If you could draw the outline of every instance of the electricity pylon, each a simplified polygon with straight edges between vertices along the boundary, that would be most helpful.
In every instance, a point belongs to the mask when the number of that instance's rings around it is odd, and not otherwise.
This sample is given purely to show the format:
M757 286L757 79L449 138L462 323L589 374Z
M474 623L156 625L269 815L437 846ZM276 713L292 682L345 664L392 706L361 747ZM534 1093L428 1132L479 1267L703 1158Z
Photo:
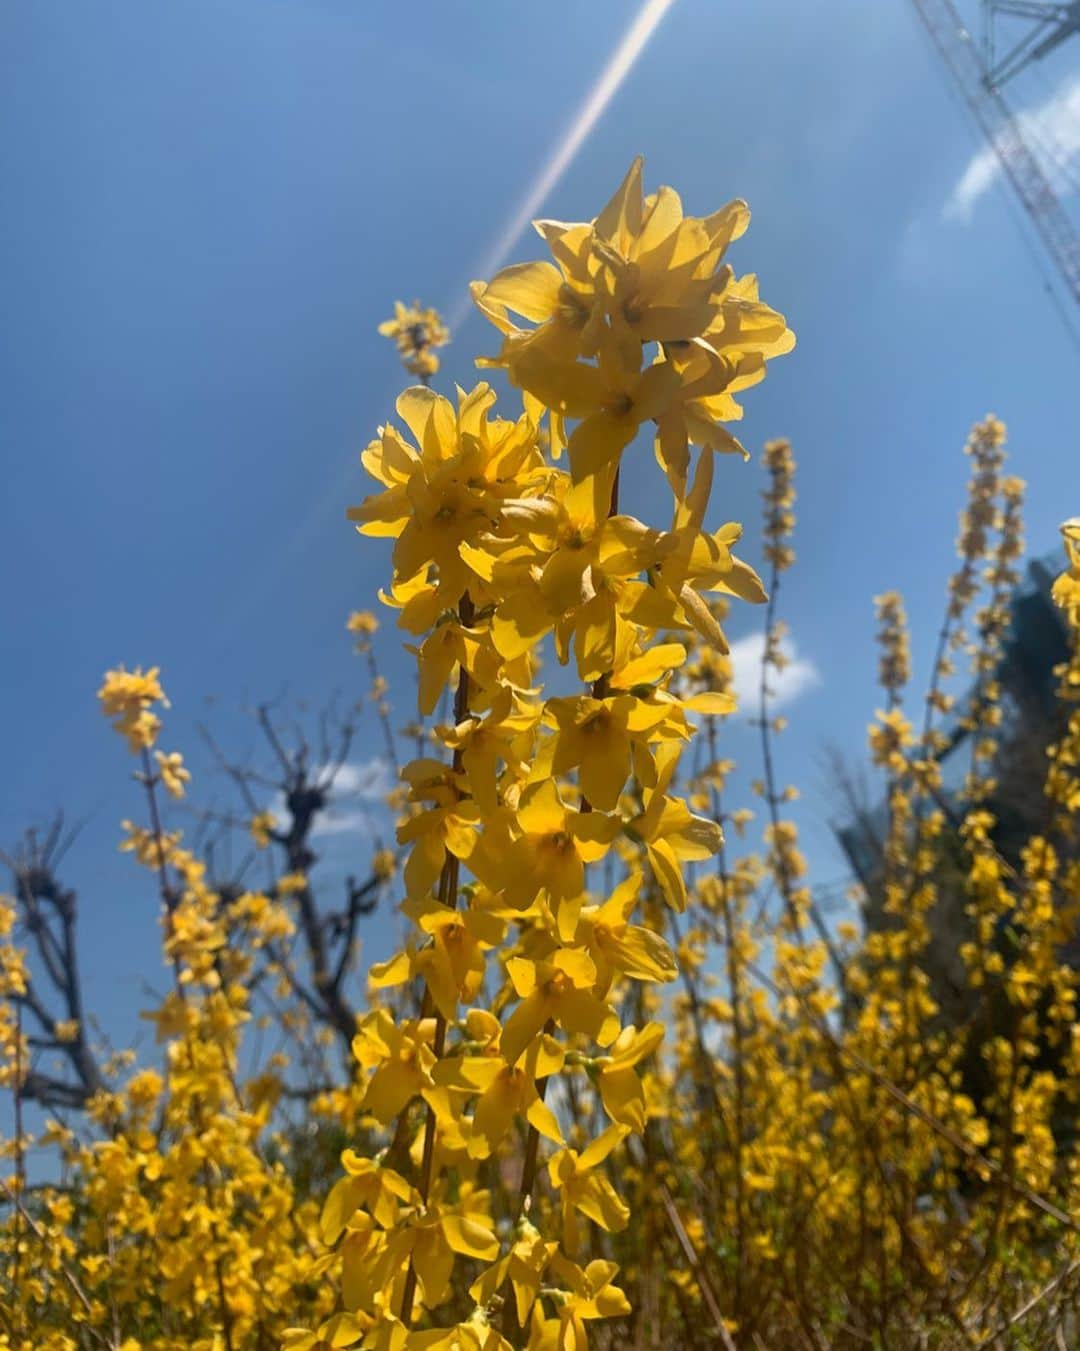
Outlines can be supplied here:
M983 0L984 33L983 37L984 57L989 84L997 90L1032 62L1041 60L1070 37L1080 33L1080 0L1073 0L1069 3L1039 3L1034 0ZM1013 44L999 60L998 53L998 20L1001 16L1027 22L1021 30L1013 23Z
M1080 0L1060 4L1028 3L1024 0L984 0L984 39L982 53L951 0L914 0L915 7L977 122L1075 299L1080 304L1080 237L1037 158L1026 141L1023 129L1002 95L1001 86L1031 62L1040 59L1080 31ZM1029 26L1000 61L996 57L998 16L1029 20Z

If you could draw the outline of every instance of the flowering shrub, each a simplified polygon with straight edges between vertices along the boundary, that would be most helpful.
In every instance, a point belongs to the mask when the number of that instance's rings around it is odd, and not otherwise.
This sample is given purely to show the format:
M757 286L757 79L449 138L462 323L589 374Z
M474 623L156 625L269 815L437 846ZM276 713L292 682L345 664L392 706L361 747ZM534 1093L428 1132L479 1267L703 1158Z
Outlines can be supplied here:
M512 266L472 290L499 338L485 365L517 390L507 417L486 382L447 399L428 387L445 333L435 312L402 308L384 329L423 384L407 389L361 459L377 490L348 512L362 534L392 540L391 572L381 593L416 657L419 716L436 722L399 774L397 850L377 850L372 885L397 887L408 928L399 951L367 972L367 1002L355 1016L341 995L360 903L351 889L344 954L332 972L300 856L267 892L214 890L204 862L164 823L162 793L182 798L191 778L179 754L158 749L165 701L157 670L108 673L100 704L137 759L145 819L126 823L124 845L156 878L172 989L153 1012L161 1067L114 1058L76 1128L51 1119L34 1135L22 1116L32 1052L22 1015L43 1016L25 954L10 940L34 896L0 909L0 1073L17 1106L3 1190L1 1346L24 1348L339 1348L570 1351L596 1346L1037 1346L1078 1333L1076 968L1066 954L1080 915L1080 523L1064 526L1069 565L1053 591L1072 632L1072 659L1059 671L1060 731L1047 753L1045 826L1012 862L995 840L995 771L1003 723L999 668L1020 551L1023 484L1003 474L1005 428L989 418L971 436L972 489L921 730L903 712L911 667L903 602L895 592L877 599L884 708L869 731L872 759L885 772L888 825L872 890L881 923L831 925L819 914L779 773L770 682L787 659L777 597L794 557L795 461L786 440L765 446L765 582L735 551L742 527L706 523L718 454L746 455L727 425L742 414L736 398L795 344L786 323L724 259L750 218L741 201L693 218L669 187L644 195L639 160L594 221L536 223L552 260ZM721 731L737 707L724 628L730 604L764 606L764 660L755 722L762 738L762 850L739 847L755 813L729 804ZM269 983L298 1052L335 1032L352 1042L349 1072L332 1084L305 1083L280 1049L241 1073L255 1001ZM946 868L959 868L968 938L959 952L969 1003L963 1023L945 1021L926 966ZM942 788L940 716L956 711L947 684L965 650L976 682L961 714L972 763L959 796ZM623 510L622 461L645 453L644 432L671 495L670 513L646 523ZM366 663L390 765L399 758L370 610L346 622ZM292 837L267 806L253 802L246 824L257 849L285 848ZM32 1187L26 1164L30 1146L51 1149L60 1166ZM323 1187L316 1156L329 1139L341 1150L335 1178ZM289 961L301 933L313 968L304 987ZM45 1028L56 1044L80 1035L76 1014ZM984 1067L977 1098L966 1076L972 1056ZM301 1129L288 1129L290 1100L305 1104Z

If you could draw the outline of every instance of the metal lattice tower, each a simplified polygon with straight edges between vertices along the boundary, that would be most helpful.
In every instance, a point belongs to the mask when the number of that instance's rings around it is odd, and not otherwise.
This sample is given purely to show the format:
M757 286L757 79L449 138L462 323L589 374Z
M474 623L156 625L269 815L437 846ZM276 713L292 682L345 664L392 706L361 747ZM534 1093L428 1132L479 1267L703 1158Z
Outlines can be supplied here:
M1073 299L1080 303L1080 237L1034 153L1027 144L1020 125L1000 92L1000 86L1031 62L1038 60L1080 31L1080 0L1058 4L1028 3L1024 0L986 0L983 11L986 21L984 57L951 0L913 0L916 8L977 122L1064 279ZM1000 61L996 56L996 20L999 14L1030 21L1030 27Z
M988 83L997 90L1032 62L1041 60L1071 36L1080 34L1080 0L1073 0L1069 3L1039 3L1034 0L983 0L984 30L984 55ZM998 44L997 23L999 16L1026 21L1024 31L1017 33L1014 28L1013 44L999 60L997 53Z

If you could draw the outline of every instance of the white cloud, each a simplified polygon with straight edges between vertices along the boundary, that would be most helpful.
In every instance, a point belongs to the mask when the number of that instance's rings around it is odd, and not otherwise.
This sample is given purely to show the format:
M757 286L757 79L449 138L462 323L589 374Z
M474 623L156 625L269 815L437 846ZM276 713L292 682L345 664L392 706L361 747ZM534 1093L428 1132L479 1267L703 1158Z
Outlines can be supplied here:
M1080 77L1073 76L1053 95L1038 106L1018 114L1017 118L1022 136L1032 150L1055 190L1064 197L1075 190L1080 160ZM1001 164L993 148L987 144L973 156L952 191L943 209L943 217L948 220L970 221L976 204L994 185L1002 174Z
M332 792L332 798L355 797L366 802L381 801L394 786L395 778L386 760L377 756L370 760L358 763L347 762L341 766L335 777ZM326 767L317 767L315 774L321 773Z
M356 834L369 839L386 834L386 821L379 819L382 801L395 784L393 772L387 762L378 756L366 761L344 763L336 774L325 809L316 815L311 832L313 838L344 834ZM287 809L283 795L278 794L268 807L280 823L287 819ZM311 771L311 779L316 779L330 766L314 766Z
M770 707L774 709L791 704L804 693L822 684L821 674L811 659L799 656L797 645L789 638L781 641L781 651L788 663L779 671L769 669L768 684L771 693ZM734 676L733 686L741 711L756 715L760 696L761 665L765 642L763 633L752 633L732 643L730 655Z
M947 220L960 220L966 223L971 220L975 204L996 183L1001 171L1001 165L994 150L988 146L978 152L970 161L943 208L943 217Z
M337 805L330 805L327 809L316 816L310 836L315 838L346 834L355 835L365 839L373 839L380 834L370 811L357 808L348 808Z

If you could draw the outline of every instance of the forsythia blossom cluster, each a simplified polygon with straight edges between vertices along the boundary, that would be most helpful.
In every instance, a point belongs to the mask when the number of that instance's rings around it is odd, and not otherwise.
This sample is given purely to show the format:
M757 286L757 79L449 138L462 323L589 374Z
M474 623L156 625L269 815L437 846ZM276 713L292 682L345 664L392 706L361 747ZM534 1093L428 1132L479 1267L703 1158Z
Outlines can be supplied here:
M450 340L450 333L436 309L421 306L417 300L410 307L399 301L395 303L395 317L380 324L378 330L380 334L393 339L403 366L407 372L426 382L439 371L440 361L433 349L446 345Z
M794 345L782 317L759 300L755 277L737 278L723 256L750 219L741 201L703 218L686 216L673 189L643 195L639 160L598 218L585 223L537 222L554 260L514 266L472 289L477 304L503 335L500 351L483 364L504 370L523 393L524 411L510 419L495 414L495 392L483 383L449 401L420 386L404 392L396 405L405 429L387 424L361 457L381 490L349 513L363 533L393 539L393 576L385 598L415 641L421 714L431 715L452 690L452 716L436 730L443 752L404 766L412 812L398 832L411 936L402 952L371 970L372 989L422 988L422 1001L407 1017L374 1004L353 1045L367 1087L361 1108L391 1133L388 1153L375 1163L345 1154L346 1172L323 1211L324 1237L340 1244L342 1298L349 1322L295 1337L291 1346L466 1347L585 1347L587 1321L627 1310L610 1261L578 1263L588 1225L618 1233L630 1215L606 1166L647 1123L642 1067L662 1037L659 1023L634 1019L641 988L675 980L678 961L656 922L657 907L686 907L686 866L717 851L722 833L674 790L680 760L699 716L731 712L729 692L673 693L671 676L686 660L685 636L727 650L709 595L765 600L757 574L733 553L741 528L705 525L715 452L742 449L723 424L741 414L734 395L762 378L767 360ZM675 495L670 525L647 525L619 509L619 465L644 426ZM574 662L581 692L545 699L537 679L540 645L550 637L560 663ZM591 1140L567 1139L562 1102L591 1091L607 1124ZM493 1198L492 1168L524 1130L515 1200L500 1212ZM456 1306L464 1261L474 1309L462 1322L439 1326L439 1309ZM430 1332L409 1331L422 1316L436 1323ZM544 1161L545 1204L534 1202Z
M120 667L107 673L98 695L104 714L113 719L114 728L124 736L133 754L154 746L161 726L160 718L152 710L155 703L168 706L159 681L159 668L153 667L144 673L139 666L131 673Z

